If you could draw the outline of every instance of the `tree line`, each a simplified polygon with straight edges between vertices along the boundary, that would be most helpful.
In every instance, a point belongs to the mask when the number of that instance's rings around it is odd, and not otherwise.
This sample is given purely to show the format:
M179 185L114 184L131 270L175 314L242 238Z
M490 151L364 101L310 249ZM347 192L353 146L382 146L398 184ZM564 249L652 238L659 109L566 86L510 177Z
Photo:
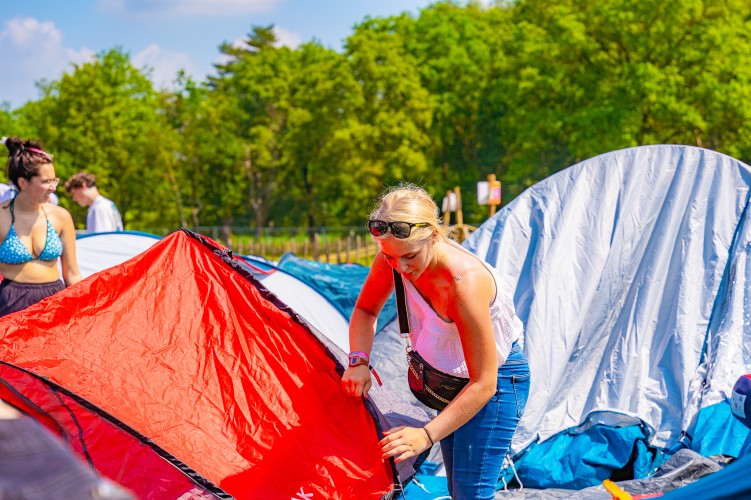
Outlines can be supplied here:
M462 187L465 222L478 224L488 211L475 203L475 183L493 172L503 183L504 203L538 181L581 160L609 151L645 144L672 143L706 147L748 162L751 157L749 96L751 92L751 4L742 0L519 0L492 3L440 1L413 15L367 18L354 27L340 52L311 41L296 48L279 47L271 26L252 26L243 46L219 45L224 62L202 83L178 73L173 90L156 90L146 69L134 68L129 55L118 46L100 54L91 62L74 66L58 80L39 82L40 98L11 111L7 103L0 112L0 133L40 139L55 156L56 170L63 180L81 169L97 174L102 192L118 204L128 229L187 226L306 227L361 225L381 189L402 179L420 184L440 200L448 188ZM85 213L64 195L60 200L82 224Z

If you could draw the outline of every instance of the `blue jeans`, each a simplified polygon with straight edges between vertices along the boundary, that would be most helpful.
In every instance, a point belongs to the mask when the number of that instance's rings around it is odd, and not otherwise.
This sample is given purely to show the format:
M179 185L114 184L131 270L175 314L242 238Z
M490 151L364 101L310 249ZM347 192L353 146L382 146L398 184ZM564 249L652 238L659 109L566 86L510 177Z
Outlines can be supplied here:
M454 500L477 499L493 499L495 489L503 463L519 421L527 401L530 385L530 371L525 355L516 341L506 362L498 371L497 391L487 404L469 421L450 435L440 441L443 458L447 476L449 492Z

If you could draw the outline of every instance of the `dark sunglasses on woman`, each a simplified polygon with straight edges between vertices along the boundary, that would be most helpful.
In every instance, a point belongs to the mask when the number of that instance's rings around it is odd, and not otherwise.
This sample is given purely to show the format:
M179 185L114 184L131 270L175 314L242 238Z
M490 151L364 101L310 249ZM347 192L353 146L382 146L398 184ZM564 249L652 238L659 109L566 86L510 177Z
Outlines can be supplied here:
M368 220L367 225L369 232L374 236L382 236L390 230L393 236L398 239L405 239L409 237L413 227L429 227L430 223L413 223L397 221L390 222L381 220Z

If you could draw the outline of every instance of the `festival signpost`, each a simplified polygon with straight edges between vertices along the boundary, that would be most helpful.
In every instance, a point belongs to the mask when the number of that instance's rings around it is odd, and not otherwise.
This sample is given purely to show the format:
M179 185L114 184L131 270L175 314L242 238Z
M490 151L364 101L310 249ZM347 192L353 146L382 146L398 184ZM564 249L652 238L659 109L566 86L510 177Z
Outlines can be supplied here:
M444 228L445 227L448 232L450 224L451 212L456 212L456 225L451 229L458 233L458 241L461 242L468 237L469 233L470 227L463 223L463 217L460 186L456 186L453 191L450 190L446 192L446 196L444 197L442 207Z
M477 188L478 204L483 205L489 205L489 216L492 216L496 212L496 207L501 204L502 194L502 185L500 181L496 180L495 174L488 174L487 181L481 181L477 183Z

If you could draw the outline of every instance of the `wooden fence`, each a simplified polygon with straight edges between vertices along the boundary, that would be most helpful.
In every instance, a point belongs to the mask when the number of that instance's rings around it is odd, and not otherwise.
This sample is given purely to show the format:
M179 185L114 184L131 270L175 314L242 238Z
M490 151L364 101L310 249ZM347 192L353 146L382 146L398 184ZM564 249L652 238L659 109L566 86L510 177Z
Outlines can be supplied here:
M319 233L315 233L312 239L304 239L302 242L296 239L283 240L262 238L256 239L230 239L226 244L233 251L239 254L260 256L272 260L278 260L284 253L292 253L299 257L333 264L358 263L368 266L370 265L377 251L377 246L369 236L359 234L336 237L329 235L322 237Z
M200 234L204 234L226 246L238 254L259 256L274 261L278 260L286 253L292 253L299 257L333 264L354 263L370 266L379 248L368 233L357 232L358 228L325 228L320 232L314 232L312 237L300 236L306 232L306 228L266 228L257 236L248 228L233 228L217 226L206 226L192 229ZM465 224L458 224L445 228L453 240L461 242L469 236L476 228Z

